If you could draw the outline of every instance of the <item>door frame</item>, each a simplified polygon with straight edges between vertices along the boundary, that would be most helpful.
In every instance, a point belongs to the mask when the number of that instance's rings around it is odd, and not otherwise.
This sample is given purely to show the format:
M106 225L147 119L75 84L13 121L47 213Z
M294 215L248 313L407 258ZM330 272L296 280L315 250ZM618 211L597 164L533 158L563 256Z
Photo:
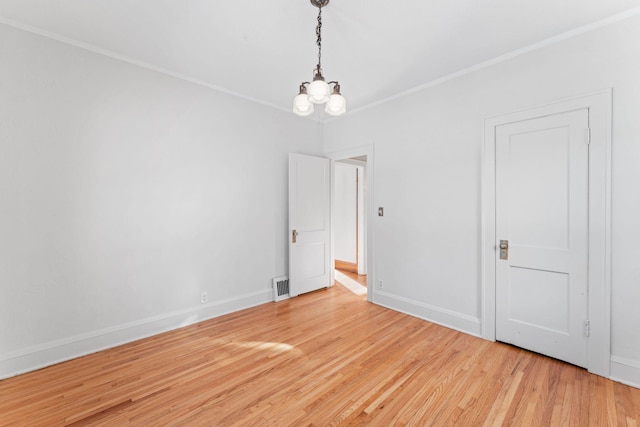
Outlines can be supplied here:
M495 342L496 312L496 191L495 130L496 126L585 108L589 110L590 143L589 148L589 191L588 214L589 218L588 269L588 313L590 324L590 332L587 369L591 372L606 377L610 376L611 270L611 131L612 89L607 89L593 93L486 119L484 123L482 174L481 259L481 301L482 337Z
M349 159L354 157L367 156L367 161L365 167L365 184L366 188L365 199L365 214L366 258L367 280L367 300L371 302L375 300L374 294L375 272L374 236L373 227L375 217L374 198L374 149L373 145L368 145L324 154L331 160L331 187L333 192L334 184L334 166L336 161ZM331 260L335 263L333 227L332 226L331 245ZM334 207L332 202L331 215L331 220L334 221ZM331 282L335 282L334 271L332 268L331 273Z

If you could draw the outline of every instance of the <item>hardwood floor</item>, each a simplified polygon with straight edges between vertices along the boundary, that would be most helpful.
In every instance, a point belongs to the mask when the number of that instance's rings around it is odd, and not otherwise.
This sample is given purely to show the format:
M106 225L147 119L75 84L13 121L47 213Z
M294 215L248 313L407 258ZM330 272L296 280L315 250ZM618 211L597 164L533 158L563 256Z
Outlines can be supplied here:
M330 289L275 303L270 303L5 380L0 382L0 425L48 426L67 425L241 425L295 426L354 425L390 426L394 425L443 426L515 425L636 426L640 417L640 390L590 374L583 369L500 343L492 343L368 303L339 285Z

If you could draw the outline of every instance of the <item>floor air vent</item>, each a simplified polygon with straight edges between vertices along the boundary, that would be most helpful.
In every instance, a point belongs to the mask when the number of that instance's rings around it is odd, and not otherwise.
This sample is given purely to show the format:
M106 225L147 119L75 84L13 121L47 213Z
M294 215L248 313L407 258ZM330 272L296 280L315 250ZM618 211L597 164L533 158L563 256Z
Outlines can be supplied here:
M289 281L288 277L285 276L273 278L273 285L274 303L284 299L288 299L290 297L289 292Z

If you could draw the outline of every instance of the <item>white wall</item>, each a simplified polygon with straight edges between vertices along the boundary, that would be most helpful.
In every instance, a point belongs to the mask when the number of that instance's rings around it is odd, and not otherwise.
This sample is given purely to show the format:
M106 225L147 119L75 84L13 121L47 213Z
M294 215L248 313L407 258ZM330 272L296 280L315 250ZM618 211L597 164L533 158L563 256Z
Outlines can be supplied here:
M354 165L336 162L334 165L334 233L335 259L355 264L357 263L356 253L357 249L357 174L358 167Z
M286 272L286 168L288 152L320 153L323 126L298 117L24 32L0 24L0 306L0 378L77 355L270 299L270 278ZM376 301L478 335L480 328L480 178L483 119L612 86L613 90L612 376L640 385L640 244L640 193L636 188L640 178L640 17L634 17L486 68L325 124L324 152L331 152L375 144L375 206L385 206L385 215L373 221L376 278L384 280L384 288L373 295ZM209 304L199 304L202 291L208 292Z
M270 278L286 273L287 204L287 152L320 153L322 148L322 125L279 111L0 24L0 240L0 378L60 360L272 299ZM209 304L200 304L201 292L208 292Z
M487 118L607 88L613 88L612 255L612 377L640 386L640 378L640 264L640 193L637 188L640 177L640 18L636 16L530 52L365 110L328 122L325 127L325 152L332 152L373 143L375 151L375 206L385 206L385 217L374 217L375 278L384 281L384 289L375 291L374 301L475 334L480 334L480 209L483 120Z

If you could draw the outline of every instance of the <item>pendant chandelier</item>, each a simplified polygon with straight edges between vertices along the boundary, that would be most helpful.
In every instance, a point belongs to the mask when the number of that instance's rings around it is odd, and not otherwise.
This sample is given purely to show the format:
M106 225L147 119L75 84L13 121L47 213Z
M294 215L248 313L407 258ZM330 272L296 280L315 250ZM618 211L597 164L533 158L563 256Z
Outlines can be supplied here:
M313 71L313 77L312 82L301 82L299 89L299 94L294 98L293 105L293 112L298 115L303 116L308 116L314 112L314 104L326 104L325 109L326 113L333 116L338 116L342 114L346 111L346 101L340 92L340 84L336 81L332 81L326 82L322 74L321 62L322 44L321 32L322 26L322 7L326 6L330 0L310 0L312 5L318 8L317 26L316 29L318 52L318 63ZM333 84L333 88L329 87Z

